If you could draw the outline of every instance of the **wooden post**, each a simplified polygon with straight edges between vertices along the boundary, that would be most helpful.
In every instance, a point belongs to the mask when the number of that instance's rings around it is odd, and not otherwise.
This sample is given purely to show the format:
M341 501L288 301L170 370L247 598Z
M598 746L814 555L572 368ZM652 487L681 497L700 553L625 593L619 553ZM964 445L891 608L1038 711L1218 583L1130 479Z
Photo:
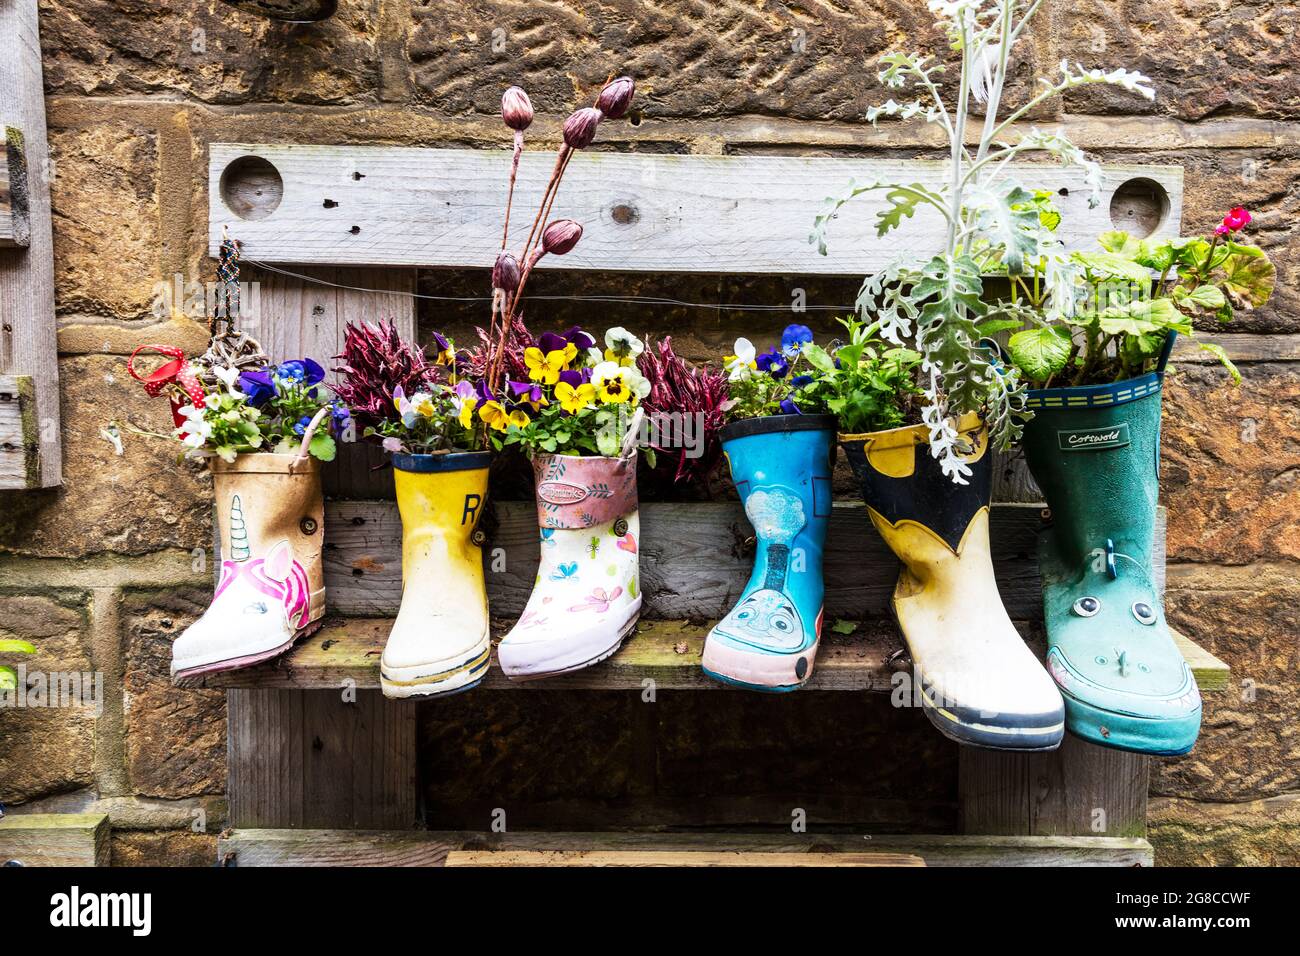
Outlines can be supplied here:
M10 242L0 244L0 375L29 379L36 431L23 439L35 444L21 448L22 459L33 463L16 474L9 468L0 479L0 488L52 487L61 484L61 444L50 195L50 178L39 36L37 0L0 0L0 129L5 132L5 164L10 195L23 195L22 222L9 215ZM22 182L15 181L14 170L20 170Z

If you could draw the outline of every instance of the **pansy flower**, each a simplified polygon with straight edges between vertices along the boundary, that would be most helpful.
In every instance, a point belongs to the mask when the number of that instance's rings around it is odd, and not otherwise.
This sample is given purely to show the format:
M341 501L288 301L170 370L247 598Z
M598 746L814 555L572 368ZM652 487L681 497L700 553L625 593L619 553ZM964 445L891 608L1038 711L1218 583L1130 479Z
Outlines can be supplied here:
M561 349L554 349L544 352L541 348L533 347L526 349L524 358L531 380L547 385L553 385L559 380L559 374L576 354L576 349L569 342Z
M787 358L792 358L799 354L805 345L813 343L813 334L808 326L797 324L791 324L784 329L781 339L781 351Z
M565 332L563 336L565 340L573 345L578 352L587 352L595 347L596 342L593 336L583 330L579 326L574 326Z
M790 415L803 414L792 398L787 397L780 402L779 407L781 414Z
M625 366L635 365L637 359L644 351L645 346L642 341L622 327L615 327L608 330L605 337L605 344L604 359Z
M435 331L433 335L435 346L434 359L436 364L454 366L456 362L456 354L450 340Z
M246 395L249 403L260 408L267 404L275 395L275 388L271 372L265 368L261 370L242 372L239 377L240 390Z
M768 374L773 378L778 379L783 377L789 371L789 365L783 354L777 348L773 348L768 351L758 355L755 360L757 369Z
M637 370L634 366L621 366L614 362L604 362L592 369L592 384L599 400L604 403L611 404L630 402L634 403L648 394L650 390L650 383Z
M555 387L555 395L563 410L570 414L575 414L587 408L591 407L595 400L596 393L595 386L589 383L580 382L575 385L567 381L560 381Z
M735 354L724 357L724 363L730 381L738 381L748 378L753 371L757 368L755 348L747 338L742 337L737 339L734 346Z
M474 384L466 380L458 382L452 392L459 422L467 430L473 428L473 414L478 405L479 397Z
M275 378L286 383L302 386L312 386L322 381L325 376L323 368L312 359L306 358L299 360L292 360L281 363L275 370Z
M507 381L507 386L514 397L516 404L528 404L535 413L542 406L549 404L542 387L538 384L527 382Z
M479 408L479 416L483 421L496 430L504 432L511 426L523 427L529 423L529 416L521 408L509 412L501 402L494 399L486 402Z

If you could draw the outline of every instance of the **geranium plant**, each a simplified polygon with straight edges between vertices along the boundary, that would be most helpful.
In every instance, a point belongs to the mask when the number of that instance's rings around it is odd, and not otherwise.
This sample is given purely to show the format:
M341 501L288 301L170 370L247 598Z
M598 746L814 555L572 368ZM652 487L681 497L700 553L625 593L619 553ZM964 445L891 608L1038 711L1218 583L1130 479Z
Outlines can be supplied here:
M332 461L337 451L336 440L350 425L350 413L343 404L330 398L323 383L324 369L309 357L249 370L187 362L177 350L167 349L163 353L175 356L163 369L143 378L134 370L135 353L128 367L132 375L143 381L151 395L166 393L172 400L175 429L171 436L185 445L184 457L218 457L232 463L239 454L255 452L296 453L310 431L309 454L322 461Z
M846 202L869 191L882 194L886 203L877 215L877 234L883 237L924 209L940 224L942 244L934 256L899 259L864 280L856 304L863 320L879 315L879 333L894 345L912 345L922 356L923 420L930 428L930 448L947 474L960 483L969 470L959 457L965 447L953 424L962 413L983 412L996 445L1007 447L1019 436L1024 405L1023 390L1013 370L1003 369L979 343L997 309L985 300L983 275L1000 270L1014 277L1025 273L1026 261L1047 251L1046 282L1053 290L1074 284L1075 268L1041 218L1034 194L1017 181L1010 162L1037 151L1083 171L1091 205L1100 202L1100 168L1060 133L1034 129L1011 141L1012 126L1052 98L1087 84L1112 84L1150 99L1155 95L1146 76L1124 69L1086 70L1062 60L1057 77L1040 80L1040 90L1003 118L999 114L1015 48L1040 4L1039 0L930 0L928 5L962 62L954 97L947 100L937 84L946 67L918 51L884 56L879 81L892 90L911 89L918 98L901 103L891 99L866 114L873 125L884 117L921 118L944 129L950 145L946 180L940 184L883 182L853 183L844 195L828 200L810 239L826 252L826 230ZM972 100L983 104L984 114L979 135L973 138Z
M1240 206L1230 211L1211 236L1143 241L1121 231L1105 232L1099 239L1100 250L1074 253L1071 258L1085 280L1073 296L1074 309L1053 318L1041 318L1037 307L1025 312L1035 326L1015 333L1008 342L1009 356L1025 378L1037 387L1090 385L1120 381L1156 370L1173 333L1195 336L1193 322L1198 318L1231 319L1236 309L1254 309L1269 301L1275 282L1275 268L1262 250L1235 237L1251 220L1249 212ZM1197 341L1199 348L1215 355L1237 382L1241 376L1218 344ZM1038 288L1018 279L1012 290L1037 306Z
M483 448L485 428L475 414L482 398L470 372L468 354L457 350L452 340L435 331L433 338L435 353L431 362L424 348L402 340L392 322L377 325L349 323L345 330L345 340L338 371L343 377L334 390L352 411L356 426L362 429L361 438L378 440L389 453L432 454Z

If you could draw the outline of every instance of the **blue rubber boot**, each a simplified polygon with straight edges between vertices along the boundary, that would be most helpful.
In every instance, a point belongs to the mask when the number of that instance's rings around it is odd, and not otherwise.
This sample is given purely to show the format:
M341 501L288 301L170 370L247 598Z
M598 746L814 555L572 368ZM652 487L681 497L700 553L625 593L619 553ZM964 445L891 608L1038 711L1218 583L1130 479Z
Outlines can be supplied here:
M799 689L812 674L822 626L824 590L822 568L824 541L832 505L832 471L836 449L834 416L784 415L742 420L725 426L720 435L733 479L755 531L757 547L753 572L735 608L709 632L703 654L704 673L722 682L759 691L781 692Z

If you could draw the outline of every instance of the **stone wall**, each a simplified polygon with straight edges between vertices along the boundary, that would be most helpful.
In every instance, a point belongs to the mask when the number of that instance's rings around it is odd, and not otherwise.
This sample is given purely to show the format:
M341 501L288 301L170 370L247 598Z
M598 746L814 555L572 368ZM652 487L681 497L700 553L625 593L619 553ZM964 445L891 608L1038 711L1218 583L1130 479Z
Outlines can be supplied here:
M545 4L508 0L343 0L338 16L317 26L272 25L211 0L40 0L51 151L65 472L63 488L0 497L0 635L30 636L41 648L33 666L103 671L108 698L99 716L69 710L0 713L0 802L52 809L101 807L112 814L117 862L209 862L224 815L224 700L219 692L173 690L167 679L168 643L202 608L211 574L192 555L210 544L208 481L200 468L175 466L169 447L127 432L121 456L99 431L110 418L160 432L169 426L165 403L149 400L125 373L125 357L136 345L161 341L201 349L204 330L184 318L160 322L150 314L152 288L171 277L210 278L206 249L206 152L211 141L369 143L499 148L505 140L495 110L502 87L519 82L544 114L529 135L537 148L553 145L560 119L616 71L636 75L640 90L632 121L602 130L602 149L695 153L926 154L937 142L914 124L871 131L861 113L884 96L874 84L872 61L890 47L934 45L923 4L908 0L784 4L738 0L566 0ZM1300 300L1300 88L1294 3L1230 0L1047 0L1018 75L1017 96L1030 84L1029 63L1125 64L1154 76L1160 94L1154 105L1104 89L1072 95L1054 116L1080 144L1104 160L1183 164L1187 172L1186 226L1205 230L1231 205L1246 204L1256 215L1254 235L1279 264L1279 290L1270 308L1235 321L1234 351L1249 358L1239 390L1208 366L1185 365L1168 392L1163 494L1169 509L1169 614L1176 626L1230 663L1238 687L1208 699L1202 739L1191 757L1161 761L1152 779L1152 838L1164 863L1300 861L1300 782L1298 572L1300 561ZM751 320L721 309L715 313L645 313L640 326L675 332L689 355L713 354ZM765 291L730 278L685 279L673 288L707 298L789 297L777 280ZM570 281L551 275L535 292ZM510 727L510 705L493 726ZM762 759L741 746L739 760Z

